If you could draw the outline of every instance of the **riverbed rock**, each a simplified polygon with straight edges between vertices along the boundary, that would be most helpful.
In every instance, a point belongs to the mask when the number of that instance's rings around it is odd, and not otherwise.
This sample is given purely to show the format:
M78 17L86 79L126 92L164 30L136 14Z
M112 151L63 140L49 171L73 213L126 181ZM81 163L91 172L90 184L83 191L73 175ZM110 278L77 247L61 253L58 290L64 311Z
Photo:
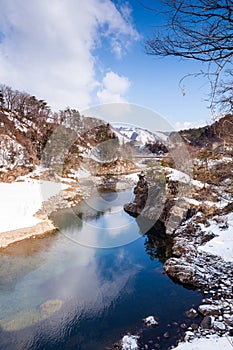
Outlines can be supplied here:
M209 316L205 316L200 325L201 328L204 329L211 329L213 322L211 317Z
M156 320L154 316L149 316L145 318L144 317L143 321L146 326L152 328L156 327L158 325L158 321Z
M0 325L3 330L6 331L10 332L17 331L24 329L33 325L40 321L40 314L38 310L32 309L33 310L26 311L22 311L11 317L7 319L4 319L0 320Z
M199 326L198 324L194 323L192 323L191 326L192 330L194 331L198 330Z
M224 317L224 321L227 322L225 323L231 327L233 327L233 315L228 315L230 316Z
M216 305L206 304L204 305L200 305L198 309L198 310L201 314L205 316L216 315L220 315L221 313L219 305Z
M136 350L140 349L138 347L138 342L139 336L133 335L125 335L122 339L121 350Z
M193 284L199 287L202 287L206 285L206 281L203 281L205 280L199 278L199 274L197 270L195 265L193 263L189 263L185 258L171 258L166 261L164 265L164 269L171 278L177 279L182 283L184 284L193 285Z
M170 338L170 335L168 331L164 333L163 336L165 338Z
M62 300L58 299L51 299L44 302L44 303L40 305L39 310L40 308L40 312L43 318L46 318L50 316L56 312L59 311L62 306L64 302Z
M224 331L228 328L226 326L223 322L215 321L213 323L213 328L218 331Z
M193 308L192 308L186 312L187 317L192 318L192 319L197 317L198 315L197 311Z
M183 323L179 326L183 329L187 329L187 325L184 323Z

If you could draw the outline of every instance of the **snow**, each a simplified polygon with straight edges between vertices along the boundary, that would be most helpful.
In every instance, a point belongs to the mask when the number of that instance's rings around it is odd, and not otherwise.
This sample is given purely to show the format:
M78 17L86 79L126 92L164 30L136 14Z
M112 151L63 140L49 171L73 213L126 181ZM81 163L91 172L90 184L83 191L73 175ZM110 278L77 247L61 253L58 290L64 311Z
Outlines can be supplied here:
M195 199L186 197L184 197L184 200L188 203L195 206L199 206L200 204L204 204L209 207L215 207L221 209L225 207L229 202L228 200L222 199L222 200L218 202L208 201L199 201Z
M198 247L198 250L213 254L219 256L224 260L227 261L232 261L233 263L233 213L229 214L224 217L229 227L225 229L221 228L221 223L220 225L213 220L211 221L211 225L207 227L203 225L201 225L202 231L209 231L213 232L216 236L212 240L208 241L205 245Z
M184 200L188 203L195 206L199 206L201 202L192 198L184 197Z
M208 161L208 165L209 167L213 167L218 164L225 163L225 164L231 162L232 162L232 158L231 157L223 156L219 159L209 159Z
M138 177L138 173L139 172L125 175L125 177L129 180L131 180L135 182L135 183L138 182L139 178Z
M212 335L214 336L210 336L210 338L205 338L195 339L191 342L180 343L174 350L223 350L221 349L228 350L232 350L232 341L230 337L225 336L221 337L222 338Z
M0 138L0 165L1 167L12 168L16 166L17 165L21 165L25 163L25 156L23 147L16 141L12 139L7 135L1 135Z
M144 323L148 326L154 326L158 325L158 323L155 319L154 316L149 316L144 319Z
M112 129L112 130L118 139L120 144L121 145L125 144L131 141L131 139L127 137L127 136L123 134L116 128L112 126L111 125Z
M81 167L75 174L78 178L79 179L86 178L91 176L91 173L87 170Z
M192 185L197 187L202 188L204 187L204 184L201 182L197 180L192 179L189 175L183 172L176 169L172 168L165 167L165 169L169 171L171 173L166 176L172 181L178 181L183 183Z
M128 140L129 141L131 140L136 141L144 145L149 142L163 141L167 141L168 137L164 133L160 132L152 132L145 129L129 125L127 126L121 126L117 128L114 124L115 129L118 129L118 131L121 135L125 136Z
M138 350L138 347L137 340L139 337L138 336L130 335L125 335L122 339L122 350Z
M33 226L42 221L33 216L42 206L43 201L47 200L52 196L56 195L63 189L69 187L66 185L47 181L43 181L28 179L27 182L0 183L0 205L1 209L0 214L0 233L21 228Z

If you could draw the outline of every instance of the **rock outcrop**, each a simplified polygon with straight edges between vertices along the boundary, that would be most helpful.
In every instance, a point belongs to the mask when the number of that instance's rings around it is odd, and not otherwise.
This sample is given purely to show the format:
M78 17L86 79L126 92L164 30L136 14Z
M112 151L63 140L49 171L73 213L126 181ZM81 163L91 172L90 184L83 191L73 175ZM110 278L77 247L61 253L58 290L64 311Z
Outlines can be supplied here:
M134 189L135 198L132 202L124 205L124 210L130 215L137 218L140 221L144 222L149 221L148 229L157 224L158 223L162 223L166 228L166 235L172 235L173 231L177 228L182 221L187 218L188 212L187 213L188 208L187 203L183 200L176 197L180 189L180 184L176 181L167 180L167 183L159 184L158 185L147 181L144 175L139 175L139 180ZM145 228L142 233L146 233Z

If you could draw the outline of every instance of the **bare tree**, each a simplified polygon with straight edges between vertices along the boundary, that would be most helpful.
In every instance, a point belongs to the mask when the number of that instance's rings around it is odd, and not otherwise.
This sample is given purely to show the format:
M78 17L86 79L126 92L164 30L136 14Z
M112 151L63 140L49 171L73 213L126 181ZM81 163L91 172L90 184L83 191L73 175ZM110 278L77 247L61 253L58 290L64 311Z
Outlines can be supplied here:
M0 85L0 107L11 112L11 113L15 113L15 117L22 121L23 120L30 120L38 124L45 123L50 117L52 113L50 108L44 100L39 100L34 96L29 95L28 93L15 90L8 86L4 85Z
M220 110L222 110L226 113L231 114L233 114L233 69L231 70L227 70L225 75L225 79L221 80L218 87L217 93L216 104L220 105Z
M233 0L161 0L163 10L162 14L165 21L161 29L157 28L152 38L146 42L146 51L148 54L162 57L173 56L188 59L192 59L203 62L207 64L207 70L199 73L207 75L211 83L211 104L212 106L219 86L220 79L220 75L226 67L232 65L233 51Z

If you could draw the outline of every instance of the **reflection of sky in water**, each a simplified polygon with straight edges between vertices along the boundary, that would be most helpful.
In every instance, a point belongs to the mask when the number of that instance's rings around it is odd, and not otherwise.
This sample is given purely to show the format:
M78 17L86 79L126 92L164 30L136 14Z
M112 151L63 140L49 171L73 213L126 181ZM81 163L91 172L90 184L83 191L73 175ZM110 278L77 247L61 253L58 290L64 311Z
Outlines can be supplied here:
M61 339L70 327L82 320L86 318L92 318L99 317L113 305L120 295L133 291L131 285L134 275L143 268L132 260L132 255L124 247L112 250L102 250L84 247L73 243L61 235L46 252L41 252L30 259L33 263L31 272L27 272L16 284L13 290L0 291L0 309L1 319L13 319L17 317L17 313L22 312L22 326L24 323L23 318L28 316L28 311L38 310L40 304L51 299L58 299L64 302L61 311L56 315L55 322L50 322L44 326L39 324L39 333L42 332L42 338L46 336ZM22 349L29 349L29 344L33 344L38 334L37 326L28 331L26 336L19 340ZM15 264L19 263L16 258ZM1 346L0 340L0 349L5 348ZM8 273L12 273L8 269Z
M106 307L119 293L123 289L127 282L138 270L139 266L132 264L130 254L125 252L125 247L114 250L110 249L106 253L102 250L82 246L60 234L54 238L53 244L38 253L28 256L3 257L0 273L2 286L10 273L15 276L13 283L14 288L0 288L0 317L5 318L22 311L36 308L46 300L51 299L71 300L75 305L75 310L80 306L80 312L84 305L91 305L92 313ZM128 234L127 241L140 237L136 223L120 209L119 205L110 209L98 218L91 215L82 220L68 210L58 216L60 220L59 224L64 226L64 233L73 239L78 240L83 244L100 247L100 244L107 246L121 242L123 236ZM105 265L102 272L103 256L108 256L109 266ZM25 270L25 275L21 273Z
M191 292L175 284L166 276L161 273L161 264L155 259L152 263L144 249L144 238L138 234L139 230L134 220L119 210L116 204L116 210L107 210L104 214L97 217L93 215L84 215L85 219L77 221L77 216L69 210L58 216L61 225L70 236L79 234L82 239L92 234L91 242L114 242L114 238L119 238L123 233L116 231L111 232L111 227L117 224L124 227L126 234L131 234L130 230L135 231L139 238L133 243L113 249L101 249L85 247L72 241L61 234L51 237L40 249L36 249L17 255L7 255L0 252L0 324L4 325L3 319L8 320L8 326L14 326L13 320L20 316L25 329L15 332L0 330L0 350L54 349L101 350L118 340L126 331L135 331L135 326L141 325L141 319L151 313L155 313L161 318L160 323L170 322L171 316L175 322L177 315L181 315L180 308L186 308L187 298ZM63 301L61 309L46 320L37 323L27 317L31 313L38 314L39 306L48 300L57 300ZM43 240L34 240L35 245L45 241ZM101 237L101 225L105 226Z
M107 248L122 246L140 238L138 227L134 219L125 213L123 209L124 204L131 200L132 195L130 191L126 191L118 193L111 193L99 196L96 198L90 198L77 209L65 211L62 218L60 216L56 216L54 220L56 224L64 235L69 238L74 242L90 247ZM64 224L64 220L69 222L69 226Z

